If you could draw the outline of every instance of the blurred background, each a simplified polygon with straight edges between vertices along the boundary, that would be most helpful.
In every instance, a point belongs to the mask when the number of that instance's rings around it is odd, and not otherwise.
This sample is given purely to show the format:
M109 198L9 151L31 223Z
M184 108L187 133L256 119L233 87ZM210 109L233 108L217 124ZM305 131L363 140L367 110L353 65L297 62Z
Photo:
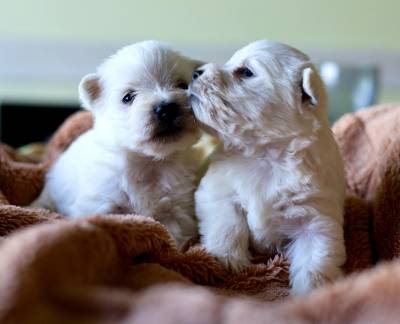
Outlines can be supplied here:
M337 0L333 1L303 0L270 1L266 0L211 0L193 1L175 0L163 1L103 0L0 0L0 133L2 140L17 146L33 141L44 140L65 117L79 108L77 89L80 78L88 72L92 72L99 63L121 46L145 39L156 39L164 41L186 54L205 60L223 62L238 48L254 40L266 38L291 44L309 54L313 61L317 63L326 82L331 96L331 122L346 112L376 103L400 101L400 18L400 0Z

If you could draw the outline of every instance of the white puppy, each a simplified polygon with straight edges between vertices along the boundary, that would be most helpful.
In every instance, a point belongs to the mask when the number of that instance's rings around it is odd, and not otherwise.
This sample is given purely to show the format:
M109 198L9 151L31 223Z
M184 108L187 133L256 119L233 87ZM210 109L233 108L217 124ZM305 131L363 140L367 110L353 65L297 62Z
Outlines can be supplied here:
M194 69L199 66L199 62L184 57L155 41L146 41L123 48L101 65L96 74L89 74L82 79L79 88L80 97L84 107L90 109L94 115L94 127L78 138L60 157L48 173L43 193L34 206L46 207L72 217L96 214L119 213L134 213L155 218L168 228L180 246L197 233L197 226L194 214L194 170L184 164L181 152L191 147L197 140L199 135L190 106L187 85L190 81Z
M292 293L303 294L315 287L338 276L345 257L343 230L344 172L341 158L327 120L326 96L323 84L309 58L301 52L286 45L269 41L257 41L236 52L223 68L208 63L194 72L190 88L194 113L204 129L219 137L224 146L212 162L195 195L195 203L203 243L210 252L232 269L238 271L250 264L249 244L257 251L263 253L272 250L286 253L291 263L290 274Z

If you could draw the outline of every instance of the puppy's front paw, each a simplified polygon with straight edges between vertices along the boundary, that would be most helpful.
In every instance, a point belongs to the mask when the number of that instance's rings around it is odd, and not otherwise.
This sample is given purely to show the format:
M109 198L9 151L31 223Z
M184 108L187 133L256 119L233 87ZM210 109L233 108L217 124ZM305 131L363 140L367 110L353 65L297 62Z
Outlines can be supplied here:
M222 256L216 256L217 259L222 263L223 263L226 268L236 273L241 271L251 265L250 259L248 255L243 253L228 253L230 254L225 254Z
M334 268L329 271L330 272L324 273L319 272L303 274L305 273L299 273L291 279L291 285L292 287L290 293L293 296L304 295L308 293L314 289L319 287L327 283L332 282L337 278L341 276L341 270L338 268Z

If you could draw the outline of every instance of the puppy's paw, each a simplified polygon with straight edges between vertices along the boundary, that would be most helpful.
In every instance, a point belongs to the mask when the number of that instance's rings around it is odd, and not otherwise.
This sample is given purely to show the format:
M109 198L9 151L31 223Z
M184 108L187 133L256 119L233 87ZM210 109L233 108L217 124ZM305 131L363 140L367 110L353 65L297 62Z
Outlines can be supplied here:
M342 273L339 268L335 268L330 270L330 271L325 273L319 272L313 272L315 273L310 272L306 274L299 273L291 278L291 288L290 295L295 296L304 295L319 287L331 282L340 277Z

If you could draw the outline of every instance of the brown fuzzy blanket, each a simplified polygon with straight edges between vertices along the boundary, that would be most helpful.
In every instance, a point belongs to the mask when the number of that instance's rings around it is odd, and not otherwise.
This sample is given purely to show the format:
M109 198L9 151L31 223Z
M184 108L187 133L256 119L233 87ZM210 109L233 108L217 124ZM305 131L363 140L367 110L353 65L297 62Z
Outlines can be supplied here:
M229 273L198 245L191 246L183 254L177 251L164 227L151 219L130 215L100 215L73 221L55 213L20 207L30 203L40 193L45 172L57 156L78 136L92 125L91 115L87 112L77 114L66 121L49 143L47 157L43 163L36 164L4 145L0 149L0 322L21 323L117 322L126 323L215 323L330 322L334 323L365 322L398 322L400 314L400 262L395 260L385 264L379 261L397 257L400 252L400 106L379 106L343 118L335 124L334 130L345 161L349 196L346 202L345 221L345 234L348 259L345 265L346 277L331 285L327 285L306 297L293 299L288 297L288 264L281 255L255 257L253 266L238 274Z

